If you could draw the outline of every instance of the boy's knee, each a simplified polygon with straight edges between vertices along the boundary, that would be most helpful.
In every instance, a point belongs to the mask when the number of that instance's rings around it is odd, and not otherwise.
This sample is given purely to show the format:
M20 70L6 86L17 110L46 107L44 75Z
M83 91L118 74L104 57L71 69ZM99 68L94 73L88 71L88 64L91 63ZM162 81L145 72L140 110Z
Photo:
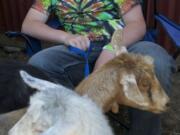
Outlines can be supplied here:
M159 45L152 42L144 41L140 41L142 42L138 42L130 46L128 49L129 52L138 53L146 55L151 55L149 56L155 57L159 55L162 55L167 56L168 54L164 48L163 48Z
M133 45L128 48L128 51L134 53L138 53L144 55L148 55L152 57L153 58L155 67L158 68L162 69L163 66L163 70L165 68L170 68L172 66L173 68L175 63L172 57L168 54L166 50L157 44L153 43L154 42L143 41L141 42L139 42Z
M34 55L29 59L28 64L29 64L38 68L42 69L46 67L46 65L50 65L47 63L49 62L47 58L45 58L47 57L40 54L36 54Z

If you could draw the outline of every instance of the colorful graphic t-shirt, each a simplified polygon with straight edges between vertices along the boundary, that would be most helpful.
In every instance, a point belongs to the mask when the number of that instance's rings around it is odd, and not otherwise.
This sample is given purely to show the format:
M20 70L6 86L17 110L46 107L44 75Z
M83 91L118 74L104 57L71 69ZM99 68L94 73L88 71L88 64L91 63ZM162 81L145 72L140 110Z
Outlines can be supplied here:
M75 34L87 35L90 39L95 40L110 39L112 34L116 28L122 28L124 25L122 18L122 16L126 13L134 6L138 4L139 4L139 0L36 0L34 4L33 3L33 8L43 13L48 14L52 13L52 12L56 14L65 31L68 32Z

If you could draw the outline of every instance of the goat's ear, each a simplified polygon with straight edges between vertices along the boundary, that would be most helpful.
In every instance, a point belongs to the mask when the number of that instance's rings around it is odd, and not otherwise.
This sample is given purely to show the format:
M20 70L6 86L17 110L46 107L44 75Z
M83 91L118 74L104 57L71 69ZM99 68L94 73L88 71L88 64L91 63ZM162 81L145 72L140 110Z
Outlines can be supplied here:
M32 76L26 72L22 70L20 71L20 75L25 83L31 87L41 91L42 90L48 90L50 88L57 88L58 86L58 85L51 82L36 78Z
M152 57L151 56L147 56L147 55L143 57L146 62L151 65L154 64L154 61Z
M124 73L121 77L120 83L123 87L123 91L126 98L132 102L137 104L138 105L143 106L147 106L148 104L145 100L138 87L137 84L135 77L133 74L130 74Z

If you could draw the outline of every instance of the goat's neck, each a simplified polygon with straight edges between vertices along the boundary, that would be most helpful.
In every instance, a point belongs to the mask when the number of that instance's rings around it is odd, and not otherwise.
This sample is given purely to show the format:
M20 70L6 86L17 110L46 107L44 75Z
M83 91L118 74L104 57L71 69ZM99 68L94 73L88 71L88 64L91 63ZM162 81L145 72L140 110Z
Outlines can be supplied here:
M117 94L118 96L116 89L115 90L116 86L117 83L115 82L117 79L117 75L116 70L112 69L110 69L102 68L102 69L97 71L93 73L86 79L81 82L76 88L76 92L80 94L81 95L88 95L88 97L92 99L97 105L105 111L108 110L111 105L116 98Z

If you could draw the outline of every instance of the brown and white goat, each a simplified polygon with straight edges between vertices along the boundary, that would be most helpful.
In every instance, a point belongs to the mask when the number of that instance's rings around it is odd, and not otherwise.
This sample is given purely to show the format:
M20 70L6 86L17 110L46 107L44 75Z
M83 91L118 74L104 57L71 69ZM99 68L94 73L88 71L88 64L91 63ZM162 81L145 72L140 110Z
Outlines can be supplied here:
M168 103L169 99L160 84L155 74L154 70L153 59L149 56L145 56L138 54L133 54L127 52L126 48L121 46L121 38L122 32L120 29L115 31L113 35L111 43L115 50L116 57L104 65L99 69L93 73L86 79L83 80L76 88L76 92L82 95L86 94L87 95L106 112L110 110L114 112L118 112L118 108L120 104L123 105L140 109L156 113L159 113L166 110L166 104Z
M86 94L100 107L106 112L113 108L113 112L118 112L117 108L119 104L128 106L156 113L160 113L166 109L166 105L169 100L168 96L167 96L156 77L154 71L153 62L151 58L147 56L143 56L135 54L126 53L122 53L122 54L118 56L112 60L107 63L98 70L91 74L88 78L83 80L76 88L76 92L82 95Z

